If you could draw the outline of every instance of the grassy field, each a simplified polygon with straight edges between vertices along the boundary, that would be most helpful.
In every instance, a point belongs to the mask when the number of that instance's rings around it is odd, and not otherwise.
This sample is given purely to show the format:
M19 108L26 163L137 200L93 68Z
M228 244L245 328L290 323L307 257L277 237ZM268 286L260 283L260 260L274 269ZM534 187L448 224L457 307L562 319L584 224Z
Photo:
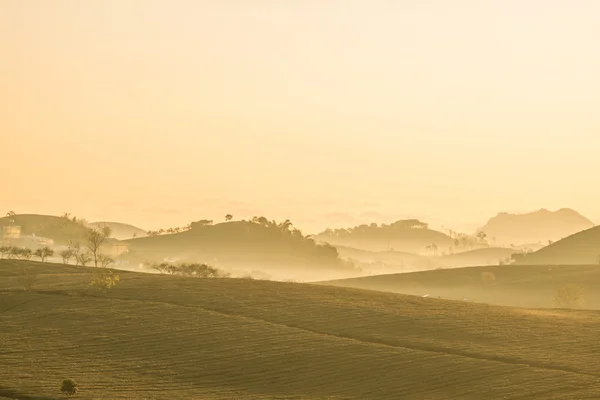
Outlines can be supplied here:
M407 294L421 296L428 294L432 297L457 300L466 298L470 301L508 306L542 308L555 307L553 298L559 287L569 284L575 284L584 288L585 309L600 309L600 293L597 289L600 285L600 265L566 266L542 266L510 265L508 266L493 266L447 269L399 274L378 275L374 276L328 281L321 284ZM491 282L485 282L482 278L482 274L492 273L495 279Z
M61 379L73 378L81 385L80 399L400 399L430 400L465 399L600 399L600 365L597 361L599 350L600 312L586 311L519 309L328 286L234 279L201 280L120 271L121 283L104 294L89 288L92 268L0 260L0 398L57 399ZM25 269L40 274L33 289L25 293L20 277Z

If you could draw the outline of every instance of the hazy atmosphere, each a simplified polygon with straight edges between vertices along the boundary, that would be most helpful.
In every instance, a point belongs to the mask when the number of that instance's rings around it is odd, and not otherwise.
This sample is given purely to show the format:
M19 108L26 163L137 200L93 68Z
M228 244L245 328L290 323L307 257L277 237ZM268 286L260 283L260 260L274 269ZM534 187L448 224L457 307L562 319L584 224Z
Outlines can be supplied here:
M600 400L600 184L600 0L515 0L0 0L0 396L0 400L191 400L509 400Z
M33 1L5 0L0 2L0 50L8 62L0 63L0 135L11 151L3 151L3 183L11 195L0 198L0 207L25 212L61 213L68 210L95 219L125 219L151 229L172 221L183 224L199 214L215 217L226 212L245 217L266 212L295 220L297 225L312 231L371 219L360 214L377 213L384 222L399 217L423 218L434 224L472 230L496 213L573 207L596 221L600 220L600 189L593 171L599 170L600 88L599 3L595 1L375 1L278 2L272 1Z

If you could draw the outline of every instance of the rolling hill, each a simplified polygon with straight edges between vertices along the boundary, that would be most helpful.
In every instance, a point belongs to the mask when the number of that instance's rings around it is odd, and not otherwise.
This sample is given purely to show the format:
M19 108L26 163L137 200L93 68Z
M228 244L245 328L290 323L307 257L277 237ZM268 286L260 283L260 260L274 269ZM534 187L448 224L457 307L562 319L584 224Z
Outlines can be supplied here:
M537 310L500 307L327 286L233 279L199 279L121 272L121 283L105 293L93 291L88 284L95 269L17 261L0 261L0 396L11 398L57 399L60 382L66 378L75 379L82 387L77 399L254 399L306 400L327 399L363 400L378 399L546 399L597 399L600 395L600 366L597 362L600 316L597 311ZM25 270L40 274L35 286L25 293L19 279Z
M454 241L451 237L441 232L430 229L427 224L417 220L403 220L388 224L377 225L379 224L362 225L346 229L329 229L315 236L315 239L336 246L344 246L369 251L393 251L417 254L425 253L428 246L434 244L441 250L449 249L453 245Z
M553 212L545 209L525 214L518 214L500 213L495 217L491 218L479 231L485 232L489 238L495 238L497 244L508 245L513 244L517 245L527 243L540 243L547 244L549 240L554 241L559 240L573 234L594 227L593 222L571 209L564 208Z
M516 260L516 264L533 264L537 265L541 264L554 265L600 264L600 227L595 227L572 235L545 247L533 253L519 256Z
M568 284L576 284L584 289L585 309L600 309L600 293L597 289L600 285L600 268L596 265L562 266L506 265L502 266L470 267L398 274L379 275L320 282L319 284L422 296L427 295L438 298L457 300L466 298L470 301L505 306L548 308L554 307L553 298L559 288ZM491 273L494 277L493 282L485 281L484 276Z
M436 263L438 266L449 267L464 267L490 265L498 265L501 261L505 261L519 251L507 248L490 247L492 248L485 248L441 256L436 259Z
M112 237L119 240L123 240L130 239L136 237L144 237L148 235L146 231L135 226L123 223L115 222L109 222L101 221L87 224L90 228L100 228L105 226L110 227L112 231L111 236Z
M385 270L396 272L425 269L432 266L432 262L431 258L415 254L395 251L369 251L343 246L335 246L341 258L366 265L372 269L378 266Z
M287 277L305 280L332 273L338 276L357 276L360 272L348 263L340 259L336 250L333 246L316 244L312 238L303 236L300 231L286 229L271 223L259 223L247 221L233 221L212 225L192 224L192 229L180 233L132 239L123 241L129 244L129 252L123 259L137 263L158 262L168 259L207 263L229 270L243 270L248 272L258 270L281 279L281 271L285 272Z

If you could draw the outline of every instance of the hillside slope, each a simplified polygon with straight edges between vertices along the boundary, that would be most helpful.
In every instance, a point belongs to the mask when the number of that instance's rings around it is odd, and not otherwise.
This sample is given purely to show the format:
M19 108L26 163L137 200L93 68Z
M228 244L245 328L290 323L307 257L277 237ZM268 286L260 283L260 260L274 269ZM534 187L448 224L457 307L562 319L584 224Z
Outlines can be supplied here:
M517 245L527 243L541 243L546 244L549 240L554 241L559 240L573 234L593 227L594 223L572 209L561 209L554 212L544 209L533 212L524 214L518 214L500 213L495 217L491 218L486 225L479 229L487 234L488 237L496 239L496 243L506 245L513 244Z
M570 266L548 266L507 265L501 266L470 267L399 274L392 274L327 281L320 284L423 296L428 294L432 297L459 300L466 297L469 301L508 306L547 308L554 308L553 297L559 288L568 284L575 284L584 288L585 308L592 309L600 309L600 293L597 289L600 285L600 268L594 265ZM493 274L495 280L486 282L482 274Z
M553 265L600 264L600 227L595 227L572 235L543 248L533 253L522 255L516 258L516 263L520 264L541 265L539 264Z
M436 259L438 265L446 267L463 267L489 265L498 265L500 261L504 261L519 251L506 248L484 248L469 251L441 256Z
M47 215L27 214L20 214L12 216L0 218L0 226L11 225L21 226L21 235L34 235L49 238L54 240L55 244L59 245L63 245L67 244L71 241L78 242L84 240L88 229L84 225L73 221L67 218Z
M204 280L122 272L120 284L103 295L88 288L91 268L0 260L0 335L3 347L0 357L0 396L30 395L48 399L58 398L57 385L67 376L81 383L80 399L348 399L542 399L591 399L600 397L600 367L597 362L600 315L596 312L556 310L551 312L515 309L324 286L230 279ZM23 292L18 278L24 269L39 273L40 279L30 292Z

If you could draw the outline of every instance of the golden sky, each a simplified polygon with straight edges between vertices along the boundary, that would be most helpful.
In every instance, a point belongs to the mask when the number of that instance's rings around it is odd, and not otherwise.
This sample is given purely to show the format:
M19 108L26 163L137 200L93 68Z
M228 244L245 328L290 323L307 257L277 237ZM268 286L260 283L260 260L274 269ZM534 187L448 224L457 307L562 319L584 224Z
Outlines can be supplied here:
M353 0L204 0L0 0L0 158L3 164L1 210L58 214L66 210L93 219L130 221L146 228L170 226L231 212L242 217L259 214L274 218L290 217L309 230L342 222L340 215L361 219L412 216L459 229L480 225L498 212L572 207L590 218L600 217L600 156L600 2L595 0L455 0Z

